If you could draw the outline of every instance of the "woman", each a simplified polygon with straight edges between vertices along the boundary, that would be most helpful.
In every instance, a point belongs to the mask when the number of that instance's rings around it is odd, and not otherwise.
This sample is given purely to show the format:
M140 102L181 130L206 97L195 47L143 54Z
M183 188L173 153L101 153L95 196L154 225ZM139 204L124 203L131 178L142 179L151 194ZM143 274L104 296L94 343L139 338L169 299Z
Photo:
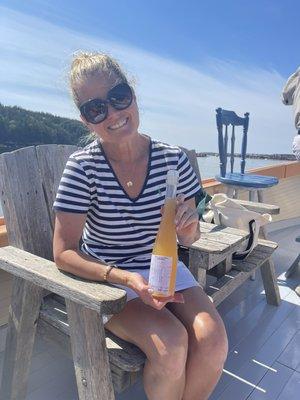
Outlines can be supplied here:
M186 156L180 149L153 140L149 137L138 132L139 116L135 95L119 65L109 56L97 53L82 53L75 56L71 67L70 82L74 100L80 111L82 122L97 136L95 141L70 157L65 169L54 205L56 216L54 239L54 259L59 268L87 279L110 282L125 289L127 293L127 303L121 313L110 317L105 327L116 335L137 345L147 356L143 378L145 391L149 399L173 400L177 399L192 400L207 399L220 377L227 352L227 339L222 321L215 308L189 271L182 263L178 264L175 296L167 302L153 299L147 284L151 253L161 216L167 170L177 168L179 175L176 221L178 241L187 247L200 236L198 218L195 205L195 194L199 189L199 185Z

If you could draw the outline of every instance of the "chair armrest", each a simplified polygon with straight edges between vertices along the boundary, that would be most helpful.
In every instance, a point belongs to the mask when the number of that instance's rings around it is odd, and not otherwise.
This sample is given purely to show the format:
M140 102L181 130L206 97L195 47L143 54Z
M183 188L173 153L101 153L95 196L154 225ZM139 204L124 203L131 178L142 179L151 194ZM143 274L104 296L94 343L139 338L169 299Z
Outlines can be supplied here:
M253 211L260 213L267 213L273 215L278 215L280 212L280 208L279 206L256 202L243 200L237 199L232 199L232 200L248 209L248 210Z
M88 308L96 311L101 314L112 314L120 312L126 303L126 292L119 288L110 285L95 281L90 281L59 270L55 263L12 246L0 247L0 268L14 275L43 288L51 291Z

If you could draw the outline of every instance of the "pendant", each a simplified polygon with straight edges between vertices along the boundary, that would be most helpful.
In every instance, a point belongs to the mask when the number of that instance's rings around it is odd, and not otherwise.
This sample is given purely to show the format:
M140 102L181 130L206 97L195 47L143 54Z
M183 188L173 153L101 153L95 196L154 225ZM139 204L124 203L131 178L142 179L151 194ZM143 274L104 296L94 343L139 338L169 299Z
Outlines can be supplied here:
M127 187L132 187L133 186L133 182L131 181L129 181L126 183Z

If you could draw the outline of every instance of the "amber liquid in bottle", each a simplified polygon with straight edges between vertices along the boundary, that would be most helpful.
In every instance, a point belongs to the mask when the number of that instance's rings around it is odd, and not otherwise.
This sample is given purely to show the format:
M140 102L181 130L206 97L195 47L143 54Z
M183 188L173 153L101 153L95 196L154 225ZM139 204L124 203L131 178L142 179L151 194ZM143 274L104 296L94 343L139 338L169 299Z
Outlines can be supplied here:
M149 286L153 291L152 296L155 298L164 300L173 297L175 290L178 256L177 251L177 240L175 220L176 206L176 192L178 176L178 172L175 170L169 170L167 176L166 198L164 205L164 210L152 253L149 280Z

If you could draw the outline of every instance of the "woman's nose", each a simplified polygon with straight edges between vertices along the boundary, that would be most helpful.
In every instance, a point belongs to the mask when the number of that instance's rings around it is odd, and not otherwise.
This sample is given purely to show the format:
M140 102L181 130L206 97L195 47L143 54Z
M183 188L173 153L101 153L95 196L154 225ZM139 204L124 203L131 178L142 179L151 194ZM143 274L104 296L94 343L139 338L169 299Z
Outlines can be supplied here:
M108 117L114 114L115 113L119 111L117 110L113 107L112 106L109 102L108 105L107 117Z

